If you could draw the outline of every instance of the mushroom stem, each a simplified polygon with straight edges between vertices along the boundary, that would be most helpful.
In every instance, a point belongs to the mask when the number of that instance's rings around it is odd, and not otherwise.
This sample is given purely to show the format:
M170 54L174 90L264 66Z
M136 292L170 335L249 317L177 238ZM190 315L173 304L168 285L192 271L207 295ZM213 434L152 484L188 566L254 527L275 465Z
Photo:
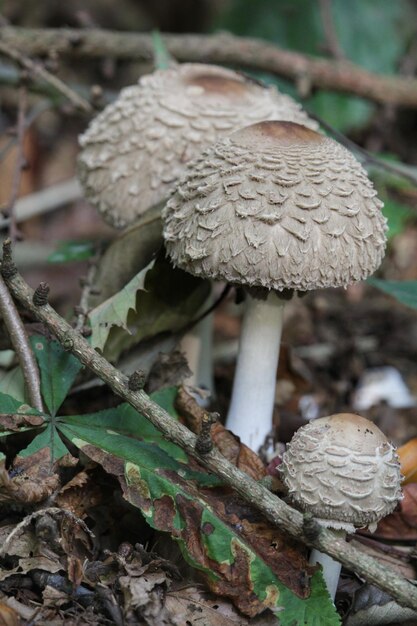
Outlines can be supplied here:
M241 441L255 451L259 449L272 429L272 419L275 396L276 378L282 327L283 309L285 302L278 297L275 292L270 292L266 300L254 299L248 293L242 328L231 402L225 426L240 437Z
M311 553L309 561L311 565L318 564L322 565L322 574L330 596L334 600L336 593L342 564L333 559L328 555L314 548ZM346 531L342 530L335 530L333 532L341 539L346 538Z

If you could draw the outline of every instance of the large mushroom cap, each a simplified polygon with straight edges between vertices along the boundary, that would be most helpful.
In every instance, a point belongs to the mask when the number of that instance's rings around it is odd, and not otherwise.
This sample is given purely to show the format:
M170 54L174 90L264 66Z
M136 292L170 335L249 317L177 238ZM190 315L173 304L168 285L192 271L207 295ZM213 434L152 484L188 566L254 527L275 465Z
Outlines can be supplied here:
M87 197L109 223L117 227L123 227L132 222L147 209L165 199L180 176L184 173L185 163L226 133L264 119L284 119L317 128L317 124L306 115L295 101L271 87L263 87L236 72L215 66L198 64L184 64L172 69L157 71L140 79L139 84L123 90L116 101L107 107L94 119L80 139L82 150L79 157L79 176Z
M355 528L375 524L394 509L401 496L400 482L401 478L400 467L395 450L380 430L370 421L360 416L349 414L340 414L313 420L296 432L285 453L280 470L290 496L295 505L302 510L311 512L322 524L334 528L341 528L353 532Z
M333 140L296 123L270 121L258 123L238 131L208 149L188 167L186 175L163 211L165 221L164 232L168 251L174 263L190 273L239 284L277 290L289 288L303 291L320 287L341 286L363 279L375 271L384 256L386 221L381 212L382 204L364 170L350 152Z

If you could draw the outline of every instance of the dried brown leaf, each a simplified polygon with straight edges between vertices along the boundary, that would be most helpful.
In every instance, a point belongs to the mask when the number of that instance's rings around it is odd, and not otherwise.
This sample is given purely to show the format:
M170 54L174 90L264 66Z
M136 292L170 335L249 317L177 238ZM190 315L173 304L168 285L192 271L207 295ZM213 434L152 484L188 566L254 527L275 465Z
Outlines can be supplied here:
M84 470L76 474L76 476L62 487L57 496L55 501L57 506L67 510L74 514L77 518L84 519L87 515L89 510L98 505L103 501L104 496L102 488L97 482L94 475L90 472Z
M21 620L19 614L12 608L0 601L0 626L21 626Z
M377 537L393 540L417 540L417 483L411 483L404 486L403 490L404 498L398 506L396 511L384 518L378 525L375 535Z
M211 594L195 587L182 587L169 591L164 602L169 613L182 617L182 624L187 624L190 626L200 626L204 625L217 626L278 626L278 620L272 613L264 612L261 616L250 619L241 615L234 607L232 603Z
M41 426L44 422L44 417L37 415L25 415L20 413L18 414L0 414L0 431L19 431L23 427L36 427Z
M259 480L265 476L267 472L265 467L258 455L245 445L239 442L239 439L224 427L220 422L215 422L211 429L211 437L213 442L226 459L235 465L255 480ZM175 403L177 410L184 419L188 427L197 434L200 432L202 420L207 413L186 390L183 386L178 391Z
M16 457L11 474L4 469L0 470L0 503L11 503L15 502L23 504L32 504L40 502L44 500L52 494L59 486L59 477L54 468L51 457L50 450L46 447L28 457Z

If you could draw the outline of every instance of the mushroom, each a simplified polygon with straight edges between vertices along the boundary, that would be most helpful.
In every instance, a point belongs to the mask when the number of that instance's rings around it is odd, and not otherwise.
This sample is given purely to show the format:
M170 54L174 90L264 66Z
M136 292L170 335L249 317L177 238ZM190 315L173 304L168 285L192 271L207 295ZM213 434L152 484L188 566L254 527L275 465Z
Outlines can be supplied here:
M373 422L355 414L339 414L313 420L296 432L284 453L280 473L288 490L290 500L301 511L311 513L321 525L337 530L344 537L347 532L352 533L358 528L369 526L372 533L375 529L378 521L393 511L401 497L401 474L399 461L395 449L382 432ZM335 596L341 567L340 563L314 549L310 558L311 564L320 563L323 568L323 573L331 598Z
M113 227L122 228L132 223L145 211L168 197L176 182L184 172L186 163L221 136L252 123L266 119L280 119L298 122L315 129L319 126L305 114L299 104L273 87L264 87L239 73L213 65L195 64L183 64L167 70L159 70L140 79L139 84L123 89L116 101L108 106L94 119L79 140L82 149L78 161L78 174L87 198Z
M288 292L343 286L364 279L378 267L384 255L386 222L381 212L382 204L364 170L350 152L333 140L303 126L289 122L266 121L239 130L208 149L192 163L163 211L166 248L174 264L193 274L246 287L248 294L241 335L232 398L226 425L249 447L257 451L271 430L284 301Z
M166 199L177 181L184 172L187 161L224 134L263 119L280 119L294 121L316 129L318 124L307 116L296 101L280 93L273 87L265 87L237 72L213 65L195 64L183 64L167 70L159 70L140 79L139 84L124 89L115 102L104 109L92 122L80 139L81 151L78 161L78 174L87 198L113 227L122 228L134 222L142 213ZM190 383L213 390L211 356L212 319L209 315L181 342L194 376Z

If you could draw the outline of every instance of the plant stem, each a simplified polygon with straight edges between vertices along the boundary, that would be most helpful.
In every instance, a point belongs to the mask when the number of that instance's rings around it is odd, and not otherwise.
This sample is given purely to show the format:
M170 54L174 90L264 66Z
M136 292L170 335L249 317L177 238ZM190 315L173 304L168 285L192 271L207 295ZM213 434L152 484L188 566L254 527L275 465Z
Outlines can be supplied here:
M28 399L31 406L43 412L43 405L40 390L40 380L38 367L30 346L24 327L14 302L6 285L2 277L0 275L0 313L9 335L14 349L18 357L20 366L22 370Z
M263 444L265 439L272 429L272 418L275 398L276 376L281 336L284 302L272 291L265 300L256 299L248 294L245 308L231 402L226 423L226 427L240 437L241 441L253 450L257 451Z
M162 33L161 37L169 52L178 61L227 64L249 69L268 72L297 82L301 76L306 76L313 87L353 94L375 102L417 107L417 80L409 77L401 77L374 74L351 62L318 58L297 52L283 49L257 39L237 37L224 33L211 35L177 34ZM102 58L107 56L117 59L140 59L148 61L153 58L153 43L151 34L119 32L99 29L74 29L66 28L56 29L26 28L6 26L0 29L0 39L5 50L12 47L29 56L46 56L52 49L59 55L82 58ZM89 105L84 100L83 109Z

